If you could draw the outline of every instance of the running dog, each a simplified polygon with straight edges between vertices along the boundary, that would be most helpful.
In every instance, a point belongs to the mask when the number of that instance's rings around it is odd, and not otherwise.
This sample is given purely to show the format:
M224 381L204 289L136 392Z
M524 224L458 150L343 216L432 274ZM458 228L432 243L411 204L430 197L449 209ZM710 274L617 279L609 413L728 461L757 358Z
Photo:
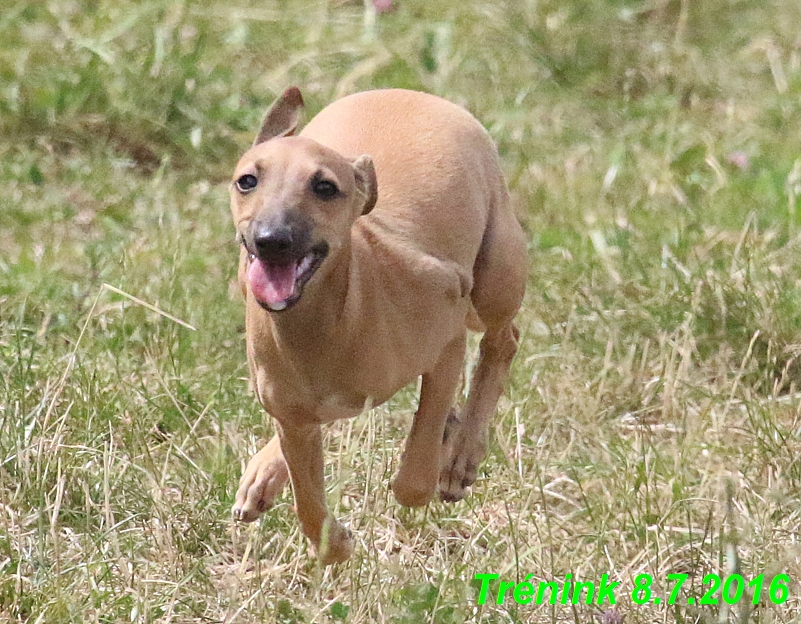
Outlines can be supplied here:
M247 357L253 384L260 403L277 422L278 434L250 460L240 483L233 511L236 520L251 522L267 509L291 477L299 520L323 564L345 561L352 552L351 535L328 511L325 501L321 424L358 415L364 408L380 404L422 375L420 399L392 489L400 505L421 507L438 495L447 502L463 499L486 453L489 426L517 347L518 333L513 321L523 299L527 270L526 236L510 207L496 147L481 124L463 108L433 95L396 89L362 92L336 101L314 117L297 136L304 106L300 90L291 86L273 104L254 143L237 164L230 189L232 214L241 248L239 278L246 300ZM458 413L454 406L464 364L467 329L483 332L478 362L465 406Z

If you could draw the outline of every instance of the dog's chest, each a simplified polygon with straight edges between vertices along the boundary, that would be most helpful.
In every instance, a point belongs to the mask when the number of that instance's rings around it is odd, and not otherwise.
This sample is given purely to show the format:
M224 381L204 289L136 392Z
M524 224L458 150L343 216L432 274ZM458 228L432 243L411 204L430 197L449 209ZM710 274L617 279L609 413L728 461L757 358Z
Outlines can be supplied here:
M372 401L370 397L366 397L364 400L347 395L343 393L332 393L327 395L320 401L318 410L323 414L327 416L326 420L333 420L352 417L371 407Z
M301 419L321 423L342 419L355 417L371 405L371 400L364 395L352 392L345 392L319 388L314 388L309 384L292 383L285 378L279 383L263 369L256 374L256 391L261 403L269 413L280 421L284 418Z

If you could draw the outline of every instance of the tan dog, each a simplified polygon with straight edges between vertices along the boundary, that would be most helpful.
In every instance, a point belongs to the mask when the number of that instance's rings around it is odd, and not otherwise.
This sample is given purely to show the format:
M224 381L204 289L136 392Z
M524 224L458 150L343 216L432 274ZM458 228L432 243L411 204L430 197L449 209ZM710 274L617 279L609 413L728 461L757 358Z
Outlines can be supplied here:
M466 110L435 96L403 90L370 91L346 97L328 106L295 138L304 106L299 90L293 86L274 103L255 142L238 163L231 188L231 208L241 245L239 278L246 297L247 355L259 402L277 422L279 434L249 461L233 507L234 518L250 522L268 508L291 475L299 520L324 564L346 560L352 549L349 532L331 516L325 504L321 424L358 415L367 406L379 405L422 374L421 397L393 487L396 499L405 506L426 505L439 492L442 500L460 500L474 480L487 448L488 428L517 346L517 331L512 322L524 294L527 255L523 231L510 209L497 151L483 127ZM463 369L467 327L485 333L466 405L457 419L453 407Z

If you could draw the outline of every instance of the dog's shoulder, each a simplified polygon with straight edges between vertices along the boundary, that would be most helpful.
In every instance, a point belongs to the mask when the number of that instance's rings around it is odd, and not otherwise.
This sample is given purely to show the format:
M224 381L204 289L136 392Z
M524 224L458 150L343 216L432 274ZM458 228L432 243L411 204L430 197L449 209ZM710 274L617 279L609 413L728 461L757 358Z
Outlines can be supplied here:
M451 259L441 257L426 248L400 225L376 216L371 215L358 220L352 240L360 280L365 282L359 287L372 289L391 299L397 296L407 300L412 293L423 295L430 301L444 298L454 304L469 296L472 286L472 272Z

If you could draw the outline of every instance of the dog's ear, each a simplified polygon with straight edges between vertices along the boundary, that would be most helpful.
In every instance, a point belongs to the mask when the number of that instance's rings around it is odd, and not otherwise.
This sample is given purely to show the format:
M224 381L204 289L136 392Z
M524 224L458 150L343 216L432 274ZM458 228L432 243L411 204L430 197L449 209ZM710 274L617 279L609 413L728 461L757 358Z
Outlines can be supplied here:
M302 96L298 87L292 86L285 90L282 94L271 106L266 115L260 131L254 142L254 146L273 138L293 135L299 125L305 108Z
M363 215L369 213L375 205L378 198L377 179L372 158L368 155L362 155L355 160L352 164L354 170L357 188L364 196L365 200L365 204L362 211Z

